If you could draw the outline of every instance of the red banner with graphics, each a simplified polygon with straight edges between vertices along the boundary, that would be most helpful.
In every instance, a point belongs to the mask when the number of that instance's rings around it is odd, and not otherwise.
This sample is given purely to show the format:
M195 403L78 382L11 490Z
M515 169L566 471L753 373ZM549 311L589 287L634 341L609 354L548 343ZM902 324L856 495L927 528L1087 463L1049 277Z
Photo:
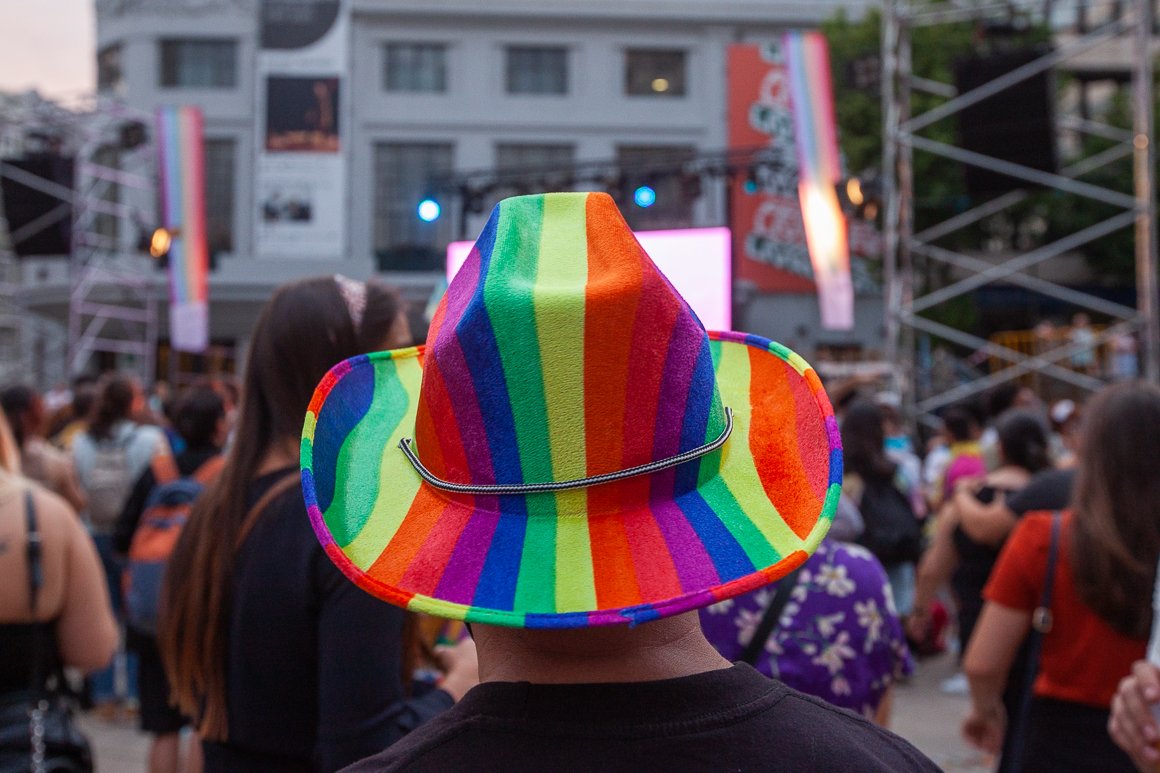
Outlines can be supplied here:
M795 141L789 76L780 41L763 44L732 44L728 52L728 141L730 149L758 149L773 162L752 180L738 174L732 183L730 224L736 261L736 279L753 284L761 292L816 293L799 198L799 162ZM849 225L850 252L857 257L876 257L880 252L880 237L871 223L856 220ZM852 266L856 291L872 290L874 283L866 274L865 264L855 258Z

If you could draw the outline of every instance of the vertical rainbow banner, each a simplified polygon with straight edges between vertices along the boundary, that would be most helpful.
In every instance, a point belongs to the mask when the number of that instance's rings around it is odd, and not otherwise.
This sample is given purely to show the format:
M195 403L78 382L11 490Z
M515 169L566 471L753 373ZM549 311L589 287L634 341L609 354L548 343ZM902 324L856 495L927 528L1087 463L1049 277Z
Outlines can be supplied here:
M208 345L208 253L205 216L205 180L202 113L199 108L188 106L164 106L157 110L157 139L161 185L162 226L170 232L171 242L168 254L170 342L175 351L204 352Z
M817 285L823 329L848 330L853 328L854 298L846 220L839 205L836 191L841 175L828 46L822 33L794 31L786 34L783 43L790 83L790 92L799 165L799 196L805 228L807 245Z

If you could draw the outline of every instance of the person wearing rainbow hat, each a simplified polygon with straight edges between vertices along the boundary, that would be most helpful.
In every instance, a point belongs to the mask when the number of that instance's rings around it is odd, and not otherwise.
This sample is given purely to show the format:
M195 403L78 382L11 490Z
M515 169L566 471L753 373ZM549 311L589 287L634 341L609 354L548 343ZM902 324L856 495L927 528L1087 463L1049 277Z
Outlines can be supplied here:
M804 562L828 530L840 494L842 460L838 427L819 379L801 358L775 342L743 333L709 332L640 247L609 196L601 193L557 193L510 198L499 203L433 318L426 346L360 356L340 363L320 383L306 417L302 446L302 487L315 532L333 562L363 590L405 609L468 622L478 648L480 683L457 705L382 753L354 765L351 771L476 769L497 770L784 769L789 770L934 771L934 765L906 742L867 721L722 659L702 634L695 610L778 580Z

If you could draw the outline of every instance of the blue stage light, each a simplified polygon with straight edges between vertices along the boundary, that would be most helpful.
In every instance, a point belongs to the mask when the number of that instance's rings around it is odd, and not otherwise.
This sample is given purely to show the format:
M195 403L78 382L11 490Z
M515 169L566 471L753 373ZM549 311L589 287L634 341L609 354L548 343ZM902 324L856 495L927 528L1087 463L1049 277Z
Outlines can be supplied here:
M418 217L423 221L428 223L433 222L439 218L441 214L441 207L438 202L430 198L426 198L418 204L417 211Z
M655 191L651 186L643 185L635 189L633 196L635 204L642 208L647 208L653 205L656 201L657 196Z

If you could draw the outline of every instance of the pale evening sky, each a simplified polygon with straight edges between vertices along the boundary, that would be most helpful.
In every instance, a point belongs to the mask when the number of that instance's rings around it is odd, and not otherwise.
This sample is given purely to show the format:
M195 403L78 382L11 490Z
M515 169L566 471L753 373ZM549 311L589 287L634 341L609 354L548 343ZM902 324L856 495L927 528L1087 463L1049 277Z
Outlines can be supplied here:
M44 96L71 97L94 90L95 85L95 37L94 0L0 0L0 92L21 92L34 87Z

